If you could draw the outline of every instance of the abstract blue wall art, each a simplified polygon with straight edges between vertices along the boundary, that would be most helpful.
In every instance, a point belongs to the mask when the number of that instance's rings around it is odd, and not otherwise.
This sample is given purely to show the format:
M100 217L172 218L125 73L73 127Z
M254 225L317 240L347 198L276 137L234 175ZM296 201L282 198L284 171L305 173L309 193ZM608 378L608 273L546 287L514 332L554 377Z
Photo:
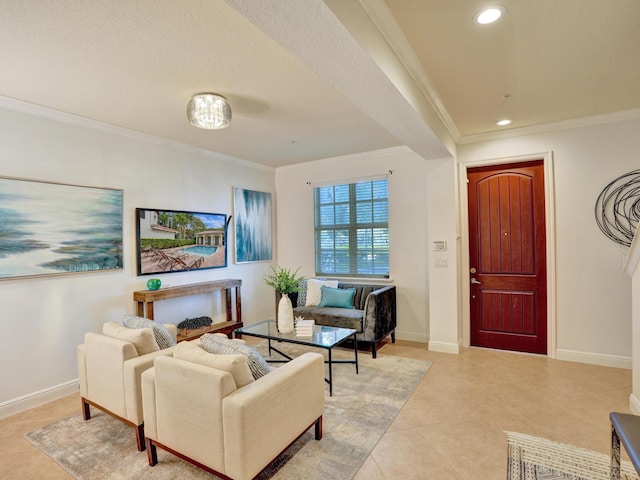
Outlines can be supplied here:
M271 193L257 191L234 187L235 253L236 263L267 261L272 259L272 210Z
M79 186L0 177L0 279L79 272L123 269L122 245L123 241L122 224L123 196L122 190Z

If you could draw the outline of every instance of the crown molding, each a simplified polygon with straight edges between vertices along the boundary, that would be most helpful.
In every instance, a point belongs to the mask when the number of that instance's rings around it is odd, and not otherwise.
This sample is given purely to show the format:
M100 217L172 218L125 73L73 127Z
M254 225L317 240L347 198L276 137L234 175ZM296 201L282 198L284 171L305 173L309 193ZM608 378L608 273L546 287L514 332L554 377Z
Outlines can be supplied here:
M409 154L418 155L410 148L401 144L401 146L391 147L372 151L362 152L333 157L284 166L277 167L277 171L293 170L302 168L305 169L313 165L318 165L334 163L338 161L342 162L361 159L371 160L373 158L379 158L392 157L400 155Z
M594 126L630 120L635 120L640 119L640 109L634 109L617 112L579 118L557 122L517 128L466 136L461 137L457 144L469 144L535 134L545 133L554 131Z
M0 108L11 110L67 124L91 129L147 143L166 147L193 154L201 155L225 162L260 170L271 172L275 171L275 168L205 149L180 142L139 132L77 115L68 113L4 96L0 96Z
M434 85L428 76L405 35L395 20L395 18L383 0L358 0L361 5L397 57L431 106L453 139L457 143L461 136L460 132L447 110Z

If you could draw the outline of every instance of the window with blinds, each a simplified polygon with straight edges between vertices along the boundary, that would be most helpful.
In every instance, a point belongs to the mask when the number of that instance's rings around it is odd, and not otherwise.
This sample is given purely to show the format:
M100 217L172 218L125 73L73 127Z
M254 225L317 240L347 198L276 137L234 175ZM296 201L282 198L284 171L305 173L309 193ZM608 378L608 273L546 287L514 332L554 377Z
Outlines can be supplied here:
M367 277L389 277L388 185L387 179L314 187L315 252L316 275Z

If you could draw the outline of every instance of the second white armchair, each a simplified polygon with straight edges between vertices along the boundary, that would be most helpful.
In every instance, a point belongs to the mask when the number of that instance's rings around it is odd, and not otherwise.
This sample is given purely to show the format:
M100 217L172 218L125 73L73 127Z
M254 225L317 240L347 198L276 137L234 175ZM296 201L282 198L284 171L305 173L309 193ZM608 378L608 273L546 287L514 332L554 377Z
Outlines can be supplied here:
M322 436L322 417L324 410L324 357L317 353L306 353L262 377L239 388L234 377L237 373L214 368L205 360L199 363L171 357L156 358L152 368L144 372L142 377L143 405L147 452L150 466L157 463L156 447L166 450L214 474L235 480L248 480L253 478L311 427L315 427L315 439L320 440Z

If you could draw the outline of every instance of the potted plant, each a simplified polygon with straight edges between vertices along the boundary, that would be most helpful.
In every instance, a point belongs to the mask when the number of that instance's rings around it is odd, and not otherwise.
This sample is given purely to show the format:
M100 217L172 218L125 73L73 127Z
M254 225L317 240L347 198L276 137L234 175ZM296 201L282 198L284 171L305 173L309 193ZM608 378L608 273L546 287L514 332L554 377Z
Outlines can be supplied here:
M282 333L292 333L294 329L293 314L293 309L291 301L288 294L298 292L300 288L299 284L305 277L297 275L300 267L294 271L290 269L282 267L275 267L271 267L273 273L264 275L263 277L267 285L272 287L282 295L278 304L277 320L278 330Z

